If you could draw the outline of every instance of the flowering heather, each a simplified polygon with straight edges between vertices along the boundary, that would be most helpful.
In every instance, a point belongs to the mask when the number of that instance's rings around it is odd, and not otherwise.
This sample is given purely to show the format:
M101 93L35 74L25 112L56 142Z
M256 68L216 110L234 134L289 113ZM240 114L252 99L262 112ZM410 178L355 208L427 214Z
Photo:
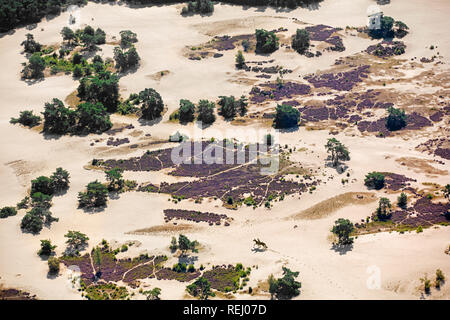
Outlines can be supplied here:
M309 85L292 82L286 82L281 85L274 83L267 83L261 84L252 88L250 92L250 100L254 103L261 103L267 100L273 100L278 101L286 98L291 99L293 96L310 94L311 89Z
M314 87L319 88L324 87L331 88L338 91L350 91L357 84L363 81L363 79L368 77L370 66L368 65L364 65L351 70L352 71L333 73L326 73L319 75L309 75L304 77L304 79L311 83Z
M218 214L207 212L202 212L190 210L172 209L165 209L164 212L166 222L171 221L169 220L176 219L185 220L197 222L206 222L211 225L215 224L217 225L221 224L221 221L227 219L227 216L224 214Z

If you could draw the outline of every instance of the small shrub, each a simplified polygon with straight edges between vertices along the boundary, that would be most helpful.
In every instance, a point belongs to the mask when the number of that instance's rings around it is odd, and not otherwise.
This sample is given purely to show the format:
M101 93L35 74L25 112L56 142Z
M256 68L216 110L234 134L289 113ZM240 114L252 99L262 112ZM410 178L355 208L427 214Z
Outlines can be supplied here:
M48 260L49 273L54 274L58 274L60 269L60 263L58 259L54 257L50 257Z
M0 209L0 218L6 218L10 216L14 216L18 213L17 212L15 207L4 207Z
M14 124L19 123L23 125L31 128L40 124L41 120L41 117L33 114L33 111L32 111L24 110L26 111L21 111L19 117L17 118L11 118L10 123Z

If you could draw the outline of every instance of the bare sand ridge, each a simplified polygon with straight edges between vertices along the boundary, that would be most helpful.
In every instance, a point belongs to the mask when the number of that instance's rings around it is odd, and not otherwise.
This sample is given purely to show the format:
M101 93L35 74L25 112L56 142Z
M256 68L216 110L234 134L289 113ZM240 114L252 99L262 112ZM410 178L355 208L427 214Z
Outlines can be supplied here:
M393 68L387 68L383 61L356 55L378 41L362 37L346 27L360 27L366 25L366 8L375 1L324 0L315 11L304 8L286 11L216 4L214 15L182 17L179 13L180 6L157 6L138 8L90 3L81 9L81 23L103 28L109 37L127 28L138 34L136 47L142 60L138 70L120 78L120 94L124 96L152 87L162 95L167 110L162 119L153 125L142 124L134 117L111 115L114 124L133 124L134 128L117 133L114 138L129 138L131 143L115 147L106 146L109 135L46 137L36 129L30 130L8 122L26 108L41 113L45 103L56 97L63 101L77 89L78 82L69 75L51 76L32 85L20 80L21 63L26 61L20 45L29 31L23 28L0 38L0 59L3 63L0 75L0 138L2 151L0 155L0 207L14 205L28 193L31 179L41 175L49 175L59 166L70 172L70 189L63 195L54 197L51 212L60 219L37 235L22 233L19 224L26 211L0 221L0 284L24 290L42 299L81 299L80 293L72 288L65 267L58 277L47 276L48 264L37 255L41 239L51 239L59 256L64 250L67 230L79 230L89 236L89 250L104 239L121 243L136 240L141 244L118 256L131 258L143 252L168 255L167 267L178 261L168 249L171 237L181 232L202 243L195 266L242 263L253 268L248 285L255 289L253 295L237 293L235 299L269 299L264 283L270 274L280 276L283 265L300 272L301 292L297 299L450 299L450 288L448 284L426 296L422 295L420 279L427 273L431 279L438 268L450 277L449 255L444 252L449 245L449 228L442 226L427 228L421 233L384 232L358 236L350 251L333 249L329 230L337 218L346 218L356 222L374 213L379 197L388 197L394 204L399 193L366 190L363 177L370 171L394 172L416 179L412 186L423 190L425 181L443 186L449 182L449 161L418 150L416 146L434 138L448 138L448 116L435 125L382 139L368 133L362 134L355 126L341 127L336 123L309 123L296 131L280 133L280 144L297 148L290 158L316 169L324 182L314 192L286 197L283 202L275 202L271 209L242 206L237 210L227 210L220 200L206 199L200 204L185 199L175 205L167 194L136 192L123 193L116 199L110 199L106 208L100 212L89 213L77 208L77 194L90 182L96 179L104 182L104 172L88 167L93 158L122 159L142 155L145 150L155 150L172 144L159 144L180 128L192 132L197 124L182 126L169 120L169 115L178 108L180 99L189 99L195 103L200 99L216 100L221 95L249 95L252 86L265 81L234 67L236 49L222 52L224 57L191 60L186 57L186 48L207 43L213 36L252 34L256 28L274 29L287 28L285 36L294 34L300 23L324 24L340 28L346 50L342 52L328 51L320 57L309 59L283 47L267 57L252 53L244 54L247 61L275 60L276 64L293 71L284 76L285 81L302 81L305 75L334 68L336 59L368 59L380 65L360 88L385 90L396 103L409 111L427 109L449 100L448 76L450 59L450 39L446 33L449 28L450 1L396 0L382 7L384 13L405 22L410 27L410 34L402 40L407 46L406 53L391 61ZM163 209L181 209L227 214L234 219L228 227L180 221L176 224L164 222ZM327 154L323 146L329 137L336 137L352 152L346 173L340 174L326 165ZM64 13L49 21L41 21L32 32L39 43L56 44L61 42L60 30L66 25L68 14ZM186 299L185 284L172 280L144 279L143 286L162 288L161 299ZM166 171L126 172L124 178L159 184L164 181L171 183L190 179L168 175ZM203 131L206 138L217 136L220 130L269 127L261 118L237 126L218 117L215 124ZM269 101L262 104L250 104L250 113L272 112L278 102ZM268 244L268 251L252 252L253 238L259 238ZM429 57L439 51L441 64L418 62L421 57ZM381 282L379 289L368 285L373 274L379 271ZM100 55L111 58L114 45L104 44ZM316 95L296 99L301 102L329 98ZM375 119L383 112L377 109L369 119ZM430 45L438 46L430 52Z

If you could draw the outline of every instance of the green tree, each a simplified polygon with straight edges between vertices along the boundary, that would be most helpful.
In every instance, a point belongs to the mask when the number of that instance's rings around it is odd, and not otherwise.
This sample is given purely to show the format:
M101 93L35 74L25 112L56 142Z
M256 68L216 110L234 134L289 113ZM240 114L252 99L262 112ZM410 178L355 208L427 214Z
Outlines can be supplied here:
M306 52L308 49L310 45L310 39L309 32L305 29L297 29L296 33L292 38L292 42L291 44L293 49L302 54Z
M190 101L186 99L181 99L180 102L179 112L179 116L180 122L191 122L194 120L195 116L195 105Z
M108 194L108 188L96 180L97 181L91 182L87 185L87 192L79 192L78 196L79 206L81 208L87 208L100 207L106 205Z
M205 99L201 99L203 100L200 100L197 106L197 110L198 114L197 120L198 120L205 124L212 124L216 119L214 112L215 107L215 103L209 101Z
M31 181L31 194L38 192L40 192L47 195L52 195L56 191L55 190L52 179L48 177L42 176L39 177Z
M298 126L298 125L300 118L300 112L295 108L289 105L283 104L282 105L278 105L276 109L276 113L274 121L274 124L275 128L287 128L294 127Z
M79 98L84 101L94 103L100 102L104 106L105 106L108 112L115 112L119 103L119 88L118 84L119 80L116 74L114 74L108 71L104 71L94 76L88 76L81 79L77 90Z
M271 53L277 50L279 46L278 39L274 32L270 32L266 30L262 29L256 29L255 33L257 42L256 45L256 51L262 53Z
M31 193L32 206L35 207L41 207L45 209L49 209L51 206L51 202L52 196L40 192L36 192L32 194Z
M89 133L100 133L109 129L113 126L110 120L110 117L105 107L100 102L94 103L86 102L78 105L76 110L78 119L77 130L78 132Z
M119 47L115 47L114 50L114 59L116 64L116 68L122 72L124 72L128 70L137 66L140 60L140 58L135 47L133 46L126 51Z
M408 33L409 28L404 22L400 21L395 21L394 26L394 32L397 37L401 38L407 35Z
M247 108L248 104L247 99L243 94L238 101L238 111L241 116L244 116L247 112Z
M21 227L23 231L30 232L35 234L39 233L42 229L44 224L49 225L54 221L58 221L59 219L53 217L48 209L39 206L37 207L33 207L23 218L21 222Z
M69 179L70 177L69 172L60 167L58 167L55 172L51 175L50 180L51 178L55 193L56 192L60 192L65 190L68 189L69 185Z
M126 56L127 54L127 60L128 68L133 68L137 66L138 66L140 60L140 56L139 56L135 47L133 46L127 51Z
M75 78L79 78L83 76L83 70L81 66L77 64L77 66L76 64L73 70L73 75Z
M389 218L391 215L390 208L391 210L391 204L389 199L384 197L380 198L378 207L376 211L377 215L377 216L380 220L384 220L389 219Z
M62 101L58 99L54 98L51 102L45 104L44 112L42 113L44 117L44 124L43 131L47 133L56 134L65 134L71 131L76 123L76 113L75 111L65 107Z
M117 168L113 168L113 169L105 171L107 181L109 181L109 184L108 189L111 191L121 191L124 186L125 182L122 175L123 171L123 169Z
M129 30L123 30L119 32L121 39L121 45L123 48L127 48L131 46L133 45L131 44L138 42L138 41L136 33L133 32Z
M241 69L245 66L245 59L241 50L239 50L235 57L236 68Z
M408 200L407 196L403 191L397 199L397 202L398 206L402 208L406 208L407 204L407 200Z
M33 54L33 53L41 51L42 45L34 40L34 36L32 34L28 33L26 35L26 40L25 40L20 44L24 47L24 51L27 53Z
M153 120L161 116L162 111L164 110L164 106L163 99L157 91L152 88L147 88L139 93L139 100L142 104L141 109L142 114L142 118L149 120Z
M52 245L50 240L40 240L41 242L41 247L37 254L40 256L49 256L53 253L55 248L57 247L56 245Z
M369 172L365 177L364 183L368 188L372 188L378 190L383 188L384 186L385 181L385 177L382 173L378 172Z
M151 290L143 291L142 294L146 296L147 300L160 300L161 289L157 287L156 287Z
M36 79L41 78L44 76L43 72L46 66L44 59L41 57L40 53L37 52L33 53L29 59L28 64L27 63L22 71L22 74L25 79Z
M339 160L346 161L350 160L349 153L348 149L341 142L334 138L329 138L325 147L327 149L327 153L331 153L331 159L334 167L338 166Z
M448 201L450 198L450 184L448 184L444 187L443 192L444 196Z
M341 245L348 245L353 243L353 238L350 237L350 235L353 231L354 230L354 226L352 222L351 222L347 219L340 218L334 222L336 223L335 224L332 229L332 233L336 235L338 238L338 244Z
M63 236L67 238L66 243L67 244L72 248L76 250L77 250L87 245L89 238L84 234L78 231L74 231L70 230Z
M213 296L213 292L211 290L211 285L207 278L203 277L198 278L195 282L190 285L187 286L186 289L188 293L195 297L199 297L202 300L207 300L209 296Z
M386 128L391 131L394 131L399 130L403 128L407 125L407 117L404 110L398 109L393 107L389 107L387 111L388 112L388 116L386 120Z
M296 296L300 294L301 283L295 280L298 276L300 272L294 272L289 269L285 267L282 267L283 271L283 278L275 279L272 274L268 279L269 285L269 291L271 295L271 298L275 297L277 299L291 299Z
M72 29L68 28L70 27L64 26L60 33L64 41L67 41L69 45L76 39L75 33Z
M173 254L178 248L177 239L174 237L172 237L171 242L169 248Z
M228 96L230 97L224 96L219 96L220 99L218 103L220 107L219 112L219 114L223 116L226 119L233 119L235 116L238 110L237 111L238 105L238 101L236 101L234 96Z
M197 246L200 244L196 241L197 240L192 241L188 239L185 235L181 234L180 233L178 240L178 247L181 251L183 256L184 255L185 255L187 251L190 251L195 253L198 252Z
M12 118L10 119L10 123L14 124L19 123L25 126L27 126L31 128L40 124L41 120L42 119L38 116L33 114L33 111L25 110L26 111L21 111L19 117L17 118Z

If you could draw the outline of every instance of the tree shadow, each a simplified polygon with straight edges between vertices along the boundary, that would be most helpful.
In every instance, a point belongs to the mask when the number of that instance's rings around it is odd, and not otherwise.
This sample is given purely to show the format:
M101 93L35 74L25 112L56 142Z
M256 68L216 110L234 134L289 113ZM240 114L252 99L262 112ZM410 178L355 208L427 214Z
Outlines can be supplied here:
M338 253L340 254L338 255L343 255L347 254L347 252L351 251L353 248L353 244L342 245L334 243L333 242L331 249L332 250Z
M52 280L57 278L59 276L59 272L57 273L53 273L49 271L48 272L46 277L48 277L46 278Z
M152 126L157 124L161 122L162 120L162 116L161 116L157 118L152 120L148 120L143 118L142 117L138 119L138 123L139 122L141 126Z
M15 29L13 29L6 32L0 33L0 39L6 36L15 34L16 30L15 32Z
M120 196L121 192L115 191L110 191L109 194L109 198L112 200L116 200L120 199Z
M250 250L254 253L264 252L268 250L263 248L258 248L254 247Z
M140 64L137 65L132 67L123 72L119 72L118 75L119 78L124 77L128 75L136 73L140 66Z
M45 77L43 76L41 77L40 77L36 79L28 79L22 78L22 79L28 86L32 86L33 85L41 82L45 80Z
M194 264L194 262L198 261L198 256L192 256L184 255L180 255L178 258L178 263L183 263L187 265L192 264Z
M104 212L107 206L105 205L106 206L96 207L86 207L80 208L79 206L79 209L82 209L85 213L94 214L101 212Z
M213 123L207 124L206 124L201 121L195 121L195 126L196 124L198 128L203 130L209 128L211 126L212 126Z
M330 156L326 159L327 161L325 164L326 167L335 169L339 175L343 173L349 168L348 165L340 163L339 161L335 167L334 165L330 158L332 157Z

